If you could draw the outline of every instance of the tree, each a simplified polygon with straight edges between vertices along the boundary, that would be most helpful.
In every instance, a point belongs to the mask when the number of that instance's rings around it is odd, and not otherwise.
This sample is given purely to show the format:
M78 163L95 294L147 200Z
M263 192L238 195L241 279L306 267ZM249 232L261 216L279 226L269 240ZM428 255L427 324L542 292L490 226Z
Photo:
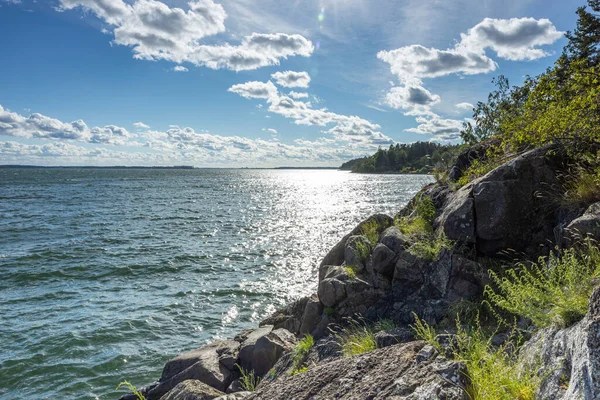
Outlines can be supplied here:
M565 53L568 61L583 60L587 60L589 66L594 66L599 65L600 61L600 0L588 0L588 7L584 6L577 8L578 19L576 29L572 32L567 32L566 35L569 41L565 48ZM589 6L592 12L588 11Z

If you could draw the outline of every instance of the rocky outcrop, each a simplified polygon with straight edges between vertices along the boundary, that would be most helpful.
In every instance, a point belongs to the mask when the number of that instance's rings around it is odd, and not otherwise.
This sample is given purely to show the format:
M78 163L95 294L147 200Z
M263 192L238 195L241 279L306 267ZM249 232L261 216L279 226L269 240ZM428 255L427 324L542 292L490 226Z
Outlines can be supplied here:
M225 394L197 380L185 380L177 385L169 392L160 398L160 400L212 400L221 397Z
M600 242L600 201L589 206L583 214L583 215L570 222L564 230L564 236L562 241L564 246L571 246L578 241L588 238L590 238Z
M553 400L577 400L581 399L590 400L600 399L600 287L593 292L589 302L589 310L585 318L575 325L565 329L551 327L541 330L526 344L522 350L526 358L534 365L540 365L540 375L545 377L538 394L538 399Z
M390 399L394 398L415 400L446 399L467 400L465 370L462 364L447 360L434 352L428 353L427 357L417 358L425 346L423 342L412 342L412 343L393 346L349 358L339 359L314 366L304 373L271 382L246 398L253 400L289 399L301 400L307 399Z

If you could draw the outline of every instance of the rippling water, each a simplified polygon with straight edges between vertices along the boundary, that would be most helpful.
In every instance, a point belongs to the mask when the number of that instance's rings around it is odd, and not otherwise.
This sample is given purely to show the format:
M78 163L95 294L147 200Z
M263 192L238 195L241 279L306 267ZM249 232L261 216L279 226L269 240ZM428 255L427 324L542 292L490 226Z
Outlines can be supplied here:
M316 266L329 249L358 222L374 212L395 213L417 190L432 179L427 176L357 175L336 171L280 170L146 170L0 169L0 398L5 399L117 399L114 387L125 378L140 386L158 377L165 361L177 354L197 347L214 338L231 336L238 330L252 326L273 310L316 289Z

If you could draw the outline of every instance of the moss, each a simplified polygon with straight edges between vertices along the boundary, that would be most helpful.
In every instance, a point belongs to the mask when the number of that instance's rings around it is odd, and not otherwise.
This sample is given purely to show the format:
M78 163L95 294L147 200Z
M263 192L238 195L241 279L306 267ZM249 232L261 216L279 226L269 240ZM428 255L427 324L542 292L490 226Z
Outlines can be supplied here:
M350 265L345 267L345 270L348 277L350 280L356 279L357 274L360 270L361 269L359 266L355 265Z

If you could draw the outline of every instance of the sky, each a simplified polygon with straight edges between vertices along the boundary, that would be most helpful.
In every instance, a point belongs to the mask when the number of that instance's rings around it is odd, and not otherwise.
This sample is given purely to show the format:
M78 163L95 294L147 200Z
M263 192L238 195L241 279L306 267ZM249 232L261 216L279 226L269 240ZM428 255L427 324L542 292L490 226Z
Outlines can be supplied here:
M553 64L565 43L564 32L575 28L575 10L584 0L141 0L0 0L0 164L59 165L190 165L204 167L334 166L392 144L428 141L457 144L461 125L472 116L472 105L488 97L493 78L503 73L514 84L520 84L526 75L537 75Z

